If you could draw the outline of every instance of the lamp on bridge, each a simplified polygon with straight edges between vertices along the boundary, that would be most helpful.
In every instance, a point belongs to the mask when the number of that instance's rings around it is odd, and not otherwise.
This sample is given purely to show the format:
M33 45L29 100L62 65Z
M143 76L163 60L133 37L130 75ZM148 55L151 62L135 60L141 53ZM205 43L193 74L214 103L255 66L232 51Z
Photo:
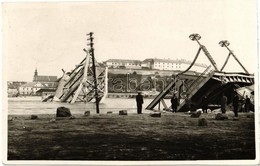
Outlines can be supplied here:
M198 57L199 54L202 49L204 53L207 57L211 63L214 67L216 71L219 71L217 67L216 63L212 57L209 52L204 45L203 45L198 41L202 38L201 37L199 34L193 33L195 34L191 34L189 37L192 41L196 41L199 45L200 47L192 63L192 64L188 69L188 71L195 62Z
M226 47L230 45L230 44L227 40L223 40L219 42L219 45L222 47Z
M202 37L198 34L194 33L195 34L192 34L188 37L193 41L197 41L199 45L201 45L198 40L202 39L200 38Z
M222 71L226 64L231 54L234 58L239 64L248 75L249 73L238 59L235 55L232 50L230 50L228 46L231 44L226 40L223 40L219 42L219 45L222 47L226 47L228 49L229 53L229 54L223 66L220 71Z

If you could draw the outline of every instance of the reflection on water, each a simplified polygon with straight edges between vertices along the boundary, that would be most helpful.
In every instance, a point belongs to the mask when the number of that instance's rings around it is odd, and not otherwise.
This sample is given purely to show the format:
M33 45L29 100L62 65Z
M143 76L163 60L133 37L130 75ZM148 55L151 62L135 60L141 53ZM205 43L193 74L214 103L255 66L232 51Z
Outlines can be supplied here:
M56 108L62 106L70 108L72 114L82 114L86 111L91 111L91 113L95 113L96 112L95 107L95 103L80 103L72 104L57 102L41 102L41 98L37 97L28 97L24 98L9 98L8 101L8 114L19 114L23 115L32 114L56 114ZM103 102L105 103L100 103L100 112L101 114L105 114L109 111L114 111L116 113L120 110L124 109L128 110L128 113L136 113L136 103L135 99L132 98L128 99L124 98L108 98ZM150 113L150 111L149 110L145 110L146 106L153 100L151 99L144 99L143 109L143 113ZM167 105L170 106L169 101L170 100L166 100Z

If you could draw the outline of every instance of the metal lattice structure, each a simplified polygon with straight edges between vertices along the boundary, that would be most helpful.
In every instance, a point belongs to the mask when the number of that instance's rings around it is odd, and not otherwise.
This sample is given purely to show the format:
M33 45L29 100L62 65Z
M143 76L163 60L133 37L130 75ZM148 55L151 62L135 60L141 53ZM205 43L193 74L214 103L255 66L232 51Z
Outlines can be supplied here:
M229 46L229 42L225 40L220 42L219 43L221 47L225 47L229 50L229 54L221 69L219 70L216 63L206 47L199 42L202 37L198 34L192 34L188 37L193 41L198 42L199 48L193 61L187 69L182 72L178 73L174 81L169 84L166 89L159 93L159 95L145 108L151 110L159 103L159 107L161 101L165 110L169 109L170 107L166 105L163 99L169 93L171 88L178 89L179 99L180 103L177 109L179 111L188 111L185 108L186 101L190 101L196 108L200 107L201 103L200 99L204 96L208 96L213 104L219 104L215 101L218 101L218 97L224 93L228 93L232 98L232 91L238 87L242 87L252 85L254 84L254 75L249 73L234 54L228 47ZM202 50L210 62L214 69L210 69L210 66L194 80L189 83L188 81L184 82L180 85L176 84L176 82L180 81L179 78L191 68L197 59L201 51ZM227 63L231 54L243 69L245 73L230 73L222 72ZM186 86L185 92L181 87ZM183 93L185 95L179 95Z

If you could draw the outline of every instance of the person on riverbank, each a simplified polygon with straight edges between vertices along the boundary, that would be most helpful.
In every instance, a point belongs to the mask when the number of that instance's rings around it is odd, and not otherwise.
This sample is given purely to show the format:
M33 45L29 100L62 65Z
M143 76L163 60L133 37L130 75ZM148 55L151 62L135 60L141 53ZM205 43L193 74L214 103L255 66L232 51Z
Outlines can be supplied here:
M172 104L171 108L172 106L172 112L177 112L178 100L175 94L174 94L172 98L171 99L171 106Z
M223 94L222 94L221 101L221 111L223 114L227 112L226 111L227 97Z
M238 97L237 92L234 92L233 103L232 102L233 106L233 110L236 118L237 116L238 118L238 114L239 100L239 95Z
M250 99L246 94L245 105L245 112L249 112L250 111L250 107L251 101L250 103Z
M138 92L138 95L136 96L137 108L137 112L138 114L142 114L142 109L143 99L143 95L142 97L141 92Z
M207 113L208 105L208 100L207 96L203 96L202 99L202 109L203 113Z
M191 111L191 102L188 95L185 96L186 112L187 111Z

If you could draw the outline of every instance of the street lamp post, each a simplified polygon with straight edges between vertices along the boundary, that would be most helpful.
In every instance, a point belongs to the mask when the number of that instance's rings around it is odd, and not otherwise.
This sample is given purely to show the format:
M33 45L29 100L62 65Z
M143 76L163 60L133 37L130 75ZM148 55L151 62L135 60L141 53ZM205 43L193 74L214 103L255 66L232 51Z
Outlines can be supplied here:
M216 71L219 71L217 67L216 63L212 57L209 52L204 45L203 45L198 41L202 38L201 37L199 34L195 33L191 34L189 37L192 41L196 41L199 45L200 47L197 54L195 59L197 58L199 54L201 49L202 49L204 53L207 57L211 63L214 67Z
M193 33L195 34L191 34L189 37L192 41L196 41L200 46L202 46L200 42L198 41L202 38L201 37L199 34Z
M230 53L239 64L248 75L249 73L242 64L237 58L233 52L234 51L230 50L228 46L231 44L226 40L223 40L219 42L219 45L222 47L224 47L228 49L229 53L230 56ZM223 69L229 57L229 55L225 63L222 68Z

